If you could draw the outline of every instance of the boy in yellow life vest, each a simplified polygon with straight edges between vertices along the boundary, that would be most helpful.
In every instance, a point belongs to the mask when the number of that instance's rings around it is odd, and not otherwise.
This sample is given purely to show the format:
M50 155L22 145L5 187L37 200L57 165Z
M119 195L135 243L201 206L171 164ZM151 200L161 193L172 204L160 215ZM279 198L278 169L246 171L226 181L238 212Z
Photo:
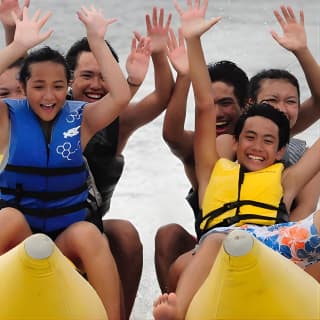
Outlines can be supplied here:
M173 320L184 319L191 300L208 275L220 249L222 242L230 231L237 229L244 229L266 245L294 262L303 268L320 260L320 215L318 211L297 222L286 222L288 218L285 208L290 208L293 200L301 189L320 169L320 139L310 148L296 164L285 170L280 162L289 138L289 122L285 114L267 104L258 104L253 106L240 117L235 130L233 147L236 153L238 164L222 158L217 154L215 121L216 110L212 97L210 83L200 39L203 34L219 21L220 16L206 21L205 16L208 0L204 0L200 6L200 0L188 1L187 9L183 10L175 0L176 8L180 16L183 35L186 40L190 69L190 74L195 97L196 109L196 125L194 147L197 177L199 185L199 204L202 211L202 218L198 224L202 234L198 248L191 262L180 277L175 293L165 294L159 297L155 303L153 313L156 320ZM314 71L313 76L320 81L320 69L309 51L305 49L303 54ZM287 12L292 12L292 8L286 8Z

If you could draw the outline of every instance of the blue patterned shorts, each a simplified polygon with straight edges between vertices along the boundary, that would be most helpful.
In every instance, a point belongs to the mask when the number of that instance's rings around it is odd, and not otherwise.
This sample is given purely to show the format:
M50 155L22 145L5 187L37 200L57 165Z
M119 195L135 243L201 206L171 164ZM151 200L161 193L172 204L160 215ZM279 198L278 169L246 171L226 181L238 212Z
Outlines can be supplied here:
M235 226L225 227L219 227L211 230L200 239L200 244L204 238L213 233L227 233L233 230L238 229L246 230L248 232L267 246L289 259L301 267L304 268L309 265L320 261L320 237L314 224L314 214L312 214L300 221L277 224L270 226L261 226L246 224L239 227Z

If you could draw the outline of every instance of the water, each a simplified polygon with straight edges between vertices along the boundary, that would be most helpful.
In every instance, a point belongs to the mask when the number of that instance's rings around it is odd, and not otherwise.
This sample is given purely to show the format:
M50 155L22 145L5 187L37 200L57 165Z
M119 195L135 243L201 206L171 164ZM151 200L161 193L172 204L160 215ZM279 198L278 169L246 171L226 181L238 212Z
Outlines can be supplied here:
M125 150L126 165L124 173L115 192L109 216L131 220L139 231L144 247L144 267L140 287L132 315L132 320L143 320L152 319L152 302L160 293L156 279L153 260L154 248L153 240L157 228L165 223L176 222L182 224L191 232L193 231L193 214L185 202L184 197L189 187L182 165L170 152L161 136L163 116L160 117L148 125L140 129L131 137ZM220 15L224 18L216 27L203 36L207 62L228 59L234 61L247 72L249 76L262 69L271 67L286 68L297 76L301 85L302 99L308 97L309 93L305 79L300 68L293 55L282 48L272 39L269 30L273 28L280 31L271 10L279 8L283 1L271 0L267 1L245 0L219 0L210 2L207 17ZM172 11L174 15L172 24L175 29L178 25L179 21L171 0L154 1L136 0L127 1L119 0L96 0L92 2L76 0L31 0L31 9L40 8L54 11L49 24L55 31L46 44L65 52L74 41L84 35L84 28L74 13L83 5L88 6L92 3L103 10L107 17L118 17L118 22L110 27L107 37L120 56L121 65L124 71L125 60L129 52L131 38L133 29L145 34L145 13L151 13L153 6L164 7L166 12ZM286 2L285 5L292 5L295 10L303 7L305 14L305 19L309 46L316 58L320 61L319 41L320 37L319 17L320 5L319 0L296 0ZM153 70L151 66L146 80L135 99L142 98L153 89ZM317 124L299 136L311 143L319 136L319 125ZM186 128L193 129L193 101L190 93ZM180 0L182 6L185 2Z

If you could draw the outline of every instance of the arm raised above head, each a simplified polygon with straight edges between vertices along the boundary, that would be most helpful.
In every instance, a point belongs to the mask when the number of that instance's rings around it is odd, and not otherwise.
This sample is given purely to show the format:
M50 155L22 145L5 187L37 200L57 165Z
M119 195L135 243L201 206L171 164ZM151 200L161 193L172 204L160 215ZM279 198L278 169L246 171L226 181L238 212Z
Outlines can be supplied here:
M163 124L163 137L173 153L185 164L191 156L193 158L193 136L194 132L188 131L184 128L185 124L187 101L190 86L189 67L188 56L181 28L178 31L178 41L175 35L174 31L170 28L167 44L167 52L170 63L177 73L176 81L173 92L170 98L166 111Z
M208 3L207 0L203 1L202 7L199 5L199 1L194 1L194 5L188 0L188 9L184 12L175 0L175 6L180 16L182 32L186 39L188 56L190 71L190 76L194 92L196 108L196 117L194 146L194 150L197 180L199 185L199 200L200 208L203 197L206 188L213 168L216 162L219 157L217 152L216 143L216 132L215 128L216 116L215 107L212 95L210 79L201 43L200 37L215 24L221 19L219 17L209 20L204 19Z
M282 30L282 36L273 30L271 32L272 37L283 47L293 53L299 62L303 70L311 92L312 96L305 104L302 104L297 122L292 130L292 134L296 134L306 129L307 128L320 118L320 67L310 51L307 44L307 38L304 23L304 14L302 10L300 12L300 17L299 22L297 19L292 8L291 7L281 6L281 14L275 9L274 14Z
M25 7L29 7L30 3L30 0L24 0L24 4L20 7L19 2L18 0L2 0L0 4L0 20L3 26L4 30L6 43L7 45L11 43L12 42L14 38L15 28L15 22L12 16L11 12L13 11L19 17L23 16L22 15L23 9Z
M13 20L15 21L16 27L14 39L9 45L0 51L0 74L9 66L15 61L19 58L24 56L28 50L34 47L49 38L53 31L51 30L41 33L43 27L51 16L51 12L48 12L41 17L41 13L40 9L37 10L33 17L29 17L28 8L24 6L22 16L20 19L13 11L12 14Z
M131 97L128 84L118 63L114 58L104 39L105 34L109 25L116 21L114 18L110 19L105 18L100 10L96 10L92 5L89 9L83 6L77 15L86 28L88 41L92 52L96 59L101 70L102 76L108 89L108 94L96 102L88 104L84 111L84 115L82 131L83 137L83 147L95 133L110 124L123 110L128 104Z
M153 7L152 16L146 13L146 24L147 38L150 39L151 45L151 58L153 66L153 71L155 88L151 92L141 99L131 103L122 115L120 119L120 139L122 143L127 140L134 131L152 121L161 114L166 107L173 89L174 83L170 67L166 53L166 45L168 36L168 32L172 16L170 12L165 21L165 13L162 7L159 11L157 7ZM142 37L139 32L135 31L134 33L138 41Z

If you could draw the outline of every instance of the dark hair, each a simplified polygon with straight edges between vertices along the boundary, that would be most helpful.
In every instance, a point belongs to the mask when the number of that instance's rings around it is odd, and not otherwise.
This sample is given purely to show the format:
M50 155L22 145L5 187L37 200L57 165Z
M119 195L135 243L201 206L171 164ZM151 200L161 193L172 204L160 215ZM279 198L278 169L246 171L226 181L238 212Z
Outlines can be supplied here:
M260 116L269 119L277 125L279 130L279 139L278 150L285 146L289 141L290 137L290 128L289 121L285 114L281 111L277 109L266 103L259 104L254 104L249 107L246 111L241 114L237 122L234 132L235 141L239 141L239 137L243 129L245 122L248 118L256 116Z
M280 80L285 80L292 84L292 85L296 87L298 94L299 102L300 100L300 90L298 81L296 77L292 74L286 70L282 69L266 69L268 70L263 70L258 73L251 78L249 82L249 87L248 92L249 98L253 99L253 103L257 103L257 97L261 88L261 87L263 80L271 79Z
M230 61L223 60L215 63L209 63L208 66L209 75L212 82L220 81L232 86L233 86L235 95L238 101L239 105L241 109L245 108L247 101L247 96L249 80L245 72L234 63Z
M88 41L86 37L83 37L83 38L77 41L71 46L66 55L66 60L69 67L72 72L76 69L79 57L82 52L91 52L91 50ZM119 58L117 54L113 48L107 40L105 40L105 42L109 48L113 56L117 62L119 62Z
M50 61L62 65L64 68L67 82L69 82L71 78L71 74L67 64L63 55L57 51L47 46L42 48L35 50L29 53L24 59L21 67L19 76L19 80L25 85L27 81L31 76L30 69L30 65L36 63L45 62Z

